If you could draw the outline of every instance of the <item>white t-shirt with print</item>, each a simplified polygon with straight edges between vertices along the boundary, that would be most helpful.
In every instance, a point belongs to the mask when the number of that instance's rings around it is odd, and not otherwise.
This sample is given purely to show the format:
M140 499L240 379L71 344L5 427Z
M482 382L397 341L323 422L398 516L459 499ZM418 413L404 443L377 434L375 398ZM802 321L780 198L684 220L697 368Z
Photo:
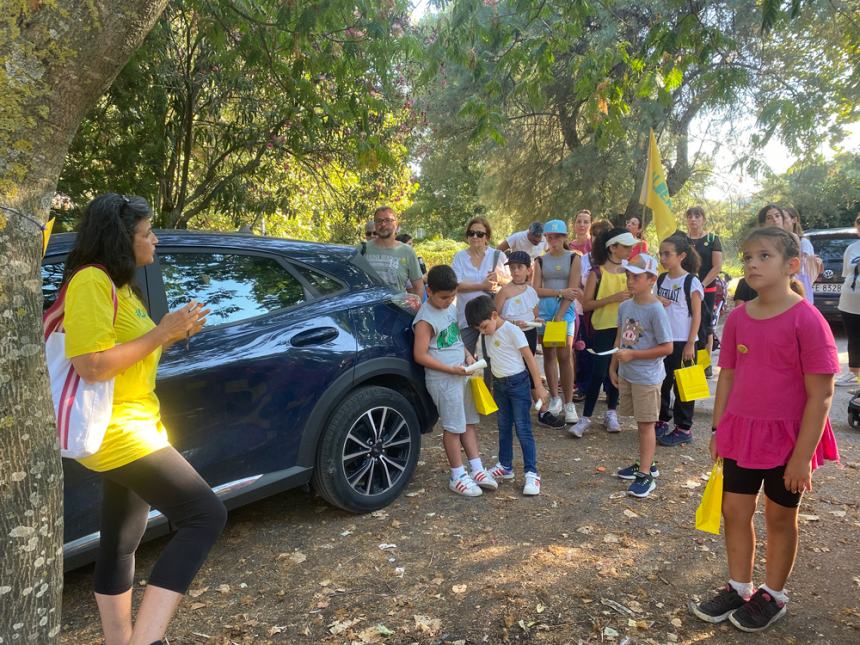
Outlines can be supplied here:
M488 273L495 271L501 282L506 282L510 280L510 273L508 268L505 264L507 257L504 253L488 247L480 266L476 268L472 263L468 251L464 249L455 254L451 265L459 282L482 283L486 278ZM482 295L488 295L481 291L459 292L456 299L458 322L461 329L468 327L465 316L465 307L468 302ZM498 256L495 267L493 265L493 259Z
M516 251L524 251L528 253L533 260L537 257L545 253L548 247L545 239L542 235L540 243L534 246L528 238L527 231L520 231L512 234L506 240L510 248L511 252Z
M531 321L535 320L534 310L539 302L539 298L534 288L527 284L525 290L520 294L509 297L505 300L500 316L506 320L511 321Z
M692 320L687 307L683 286L687 273L677 278L670 278L667 274L657 291L657 295L671 301L670 305L665 308L669 321L673 342L682 341L686 342L689 338L691 322ZM699 278L694 275L690 287L690 294L697 293L703 298L704 290Z
M493 377L502 378L516 375L527 369L520 349L529 345L522 330L510 322L505 321L496 331L493 335L484 338ZM479 338L477 345L477 352L479 356L483 355L483 344Z
M855 267L860 261L860 239L847 247L844 253L842 275L844 279L838 304L838 309L847 313L856 314L860 314L860 279L859 277L853 289Z

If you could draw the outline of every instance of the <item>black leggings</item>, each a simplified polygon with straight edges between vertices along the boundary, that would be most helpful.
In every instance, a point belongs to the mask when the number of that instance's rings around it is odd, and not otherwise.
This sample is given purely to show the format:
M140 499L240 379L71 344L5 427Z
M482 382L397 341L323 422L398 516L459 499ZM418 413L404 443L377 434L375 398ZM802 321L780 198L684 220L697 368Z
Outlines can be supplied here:
M148 584L180 593L185 593L226 523L227 512L222 502L189 463L173 447L166 447L126 465L103 473L103 496L101 514L100 544L95 567L94 588L96 593L108 595L122 594L131 588L134 576L135 552L145 531L150 507L154 507L167 517L176 532L163 551L149 576Z
M860 368L860 315L846 312L840 310L848 341L847 343L848 363L850 368Z
M686 341L673 341L673 353L664 358L664 364L666 375L661 387L661 402L659 420L665 422L671 421L674 413L675 425L685 430L692 429L695 401L683 402L680 398L677 385L675 381L674 371L682 366L683 351L686 344ZM670 401L674 390L674 406L670 406Z
M583 417L591 417L595 407L601 386L603 386L607 396L607 410L614 410L618 407L619 390L606 378L611 360L611 355L598 356L592 355L592 370L583 410ZM613 348L617 334L617 328L595 330L592 340L592 345L595 352L606 351Z

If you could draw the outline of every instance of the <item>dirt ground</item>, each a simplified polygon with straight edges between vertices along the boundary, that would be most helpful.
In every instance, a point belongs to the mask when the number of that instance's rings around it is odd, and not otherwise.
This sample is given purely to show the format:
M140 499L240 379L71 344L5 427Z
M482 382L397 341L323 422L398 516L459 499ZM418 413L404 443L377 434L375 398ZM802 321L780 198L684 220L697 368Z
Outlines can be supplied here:
M449 493L439 431L425 436L419 467L405 495L385 510L359 517L333 508L307 492L292 491L232 512L226 528L168 631L171 645L206 643L496 643L532 641L550 643L690 643L715 638L722 643L749 642L729 624L714 626L697 621L686 608L688 601L721 584L727 577L722 539L693 530L694 515L709 469L706 440L709 424L705 411L697 419L697 441L682 448L657 448L661 473L656 491L645 501L624 496L625 485L612 475L617 467L629 464L636 455L637 437L630 422L619 435L608 435L597 422L581 441L554 429L536 428L543 492L538 498L521 496L522 476L479 498L467 499ZM860 643L860 434L844 424L844 406L832 415L844 463L824 467L815 475L815 490L803 499L800 555L789 586L789 614L769 631L764 642L813 643ZM99 642L97 611L90 592L91 566L68 574L65 578L63 643ZM135 601L140 601L147 573L164 544L163 538L143 546L139 552ZM480 437L485 465L496 463L497 434L492 417L482 422ZM757 567L756 581L763 580L763 568ZM756 525L763 532L761 512Z

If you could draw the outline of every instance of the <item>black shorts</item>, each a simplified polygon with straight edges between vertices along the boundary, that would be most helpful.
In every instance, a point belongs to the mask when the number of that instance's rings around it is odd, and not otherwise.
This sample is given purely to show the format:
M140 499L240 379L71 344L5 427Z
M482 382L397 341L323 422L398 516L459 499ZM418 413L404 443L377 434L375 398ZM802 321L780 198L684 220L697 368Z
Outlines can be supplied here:
M738 494L758 495L763 483L766 497L783 507L795 508L799 506L803 493L792 493L785 488L783 477L785 469L785 465L769 469L751 469L740 467L735 460L724 458L724 474L723 491Z

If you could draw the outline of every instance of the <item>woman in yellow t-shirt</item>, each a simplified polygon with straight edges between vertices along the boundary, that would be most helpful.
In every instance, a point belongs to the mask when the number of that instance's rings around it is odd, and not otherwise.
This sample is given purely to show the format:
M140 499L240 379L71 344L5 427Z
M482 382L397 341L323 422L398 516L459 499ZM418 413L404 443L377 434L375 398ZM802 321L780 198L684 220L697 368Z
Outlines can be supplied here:
M95 454L79 461L86 467L101 473L103 484L99 551L96 560L94 587L106 643L150 644L159 642L180 601L227 521L224 505L193 467L170 445L160 415L155 389L157 366L163 348L197 333L204 326L206 311L196 301L165 315L157 326L149 317L133 282L136 267L153 263L157 239L152 230L151 211L145 199L109 193L95 199L86 207L73 248L66 261L65 278L68 283L65 302L66 353L80 376L89 383L114 379L113 413L102 444ZM135 552L146 526L150 505L163 513L177 530L153 568L134 625L132 621L132 588ZM112 293L115 287L117 300L116 315Z
M595 239L591 253L593 264L587 279L582 302L584 312L591 312L591 323L594 333L591 343L594 352L598 353L613 349L617 330L618 305L630 297L626 279L626 273L622 264L638 241L630 232L620 228L613 228L602 233ZM591 360L592 369L582 415L579 421L570 428L570 433L579 438L591 424L591 418L602 385L607 395L607 410L605 416L605 427L608 432L619 432L620 428L616 412L619 395L618 390L606 378L611 359L611 355L594 355Z

